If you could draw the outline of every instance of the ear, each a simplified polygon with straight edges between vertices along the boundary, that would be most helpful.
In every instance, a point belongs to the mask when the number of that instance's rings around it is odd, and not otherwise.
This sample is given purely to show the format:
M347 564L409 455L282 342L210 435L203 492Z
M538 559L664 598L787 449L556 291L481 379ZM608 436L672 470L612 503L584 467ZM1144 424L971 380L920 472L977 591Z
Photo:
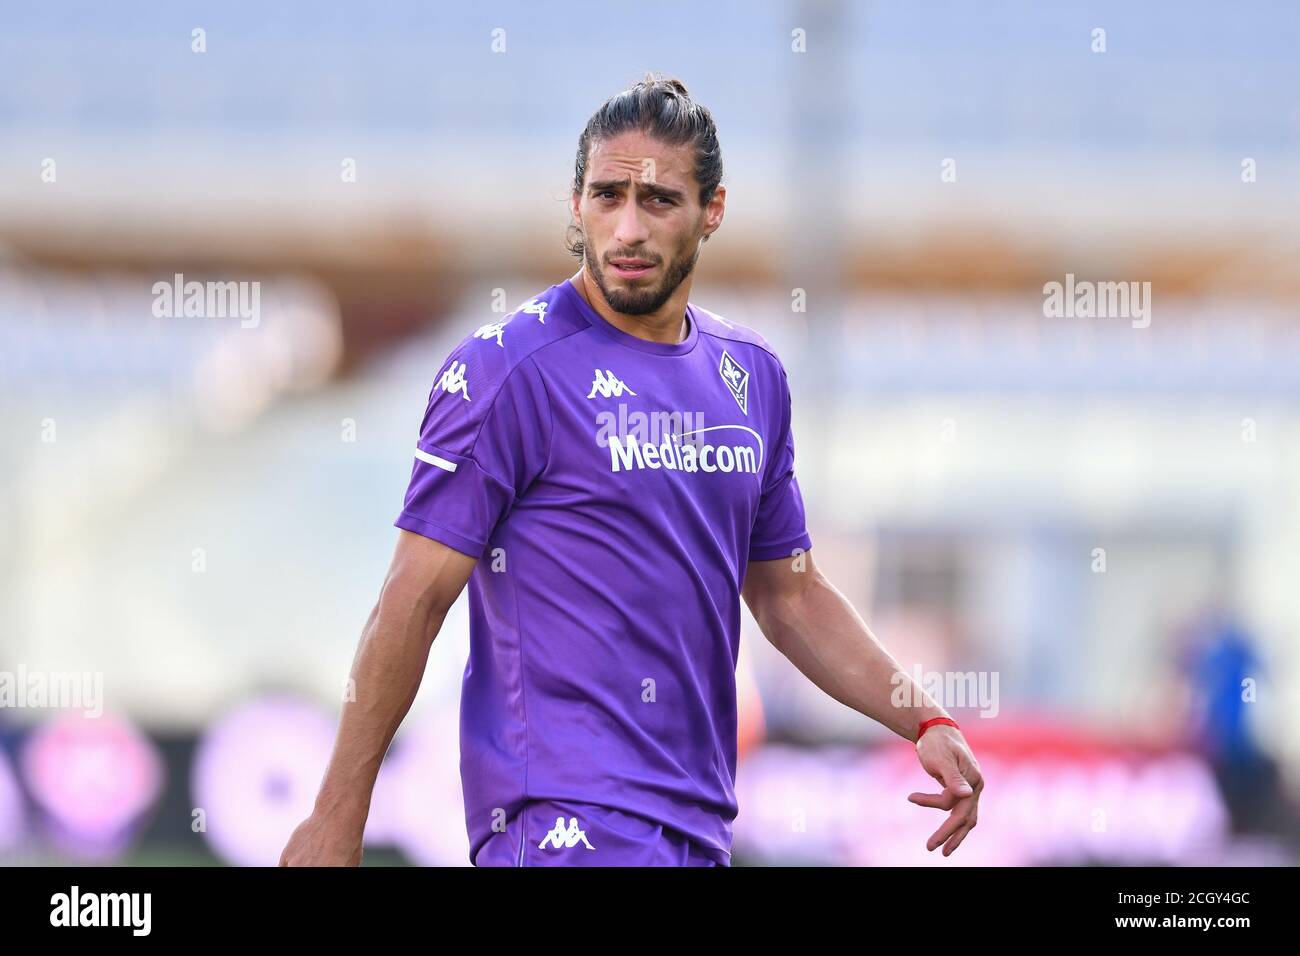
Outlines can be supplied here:
M726 187L720 184L704 208L705 227L704 232L704 238L706 239L721 226L725 211Z

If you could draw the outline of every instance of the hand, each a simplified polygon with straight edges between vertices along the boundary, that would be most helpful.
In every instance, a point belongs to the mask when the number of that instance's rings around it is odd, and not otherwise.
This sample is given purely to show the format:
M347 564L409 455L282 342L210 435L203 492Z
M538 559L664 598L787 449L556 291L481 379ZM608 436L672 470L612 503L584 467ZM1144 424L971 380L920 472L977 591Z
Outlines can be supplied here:
M314 813L295 829L280 857L279 866L360 866L363 854L362 839L364 826L358 827L350 821L343 821Z
M936 725L927 730L916 744L918 758L926 772L942 784L945 789L939 795L916 792L909 795L909 801L921 806L951 811L948 819L927 841L928 852L943 844L943 854L946 858L960 845L969 831L976 826L978 798L983 788L983 780L976 761L959 730L946 725Z

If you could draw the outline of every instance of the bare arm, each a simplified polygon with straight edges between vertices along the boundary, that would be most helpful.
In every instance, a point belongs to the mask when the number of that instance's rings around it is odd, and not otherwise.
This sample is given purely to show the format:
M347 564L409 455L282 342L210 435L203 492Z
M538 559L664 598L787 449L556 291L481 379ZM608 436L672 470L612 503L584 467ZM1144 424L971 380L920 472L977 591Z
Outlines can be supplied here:
M810 680L832 697L914 742L920 721L948 714L902 670L850 603L816 567L810 551L800 556L804 570L795 570L795 559L750 562L742 594L766 637ZM896 695L908 706L894 706L890 695Z
M899 665L873 634L852 605L817 568L809 550L797 558L750 562L742 593L764 635L811 681L832 697L916 743L922 767L946 788L942 794L913 793L908 799L922 806L954 811L951 817L929 840L928 850L943 844L945 857L950 854L975 825L977 800L984 783L979 768L960 731L943 724L930 729L918 740L917 735L921 721L949 715Z
M432 644L449 609L464 588L477 560L431 539L399 529L399 539L377 603L365 626L351 670L351 692L344 701L334 748L311 816L296 829L282 854L281 865L358 865L361 859L362 838L374 785L386 751L417 694Z

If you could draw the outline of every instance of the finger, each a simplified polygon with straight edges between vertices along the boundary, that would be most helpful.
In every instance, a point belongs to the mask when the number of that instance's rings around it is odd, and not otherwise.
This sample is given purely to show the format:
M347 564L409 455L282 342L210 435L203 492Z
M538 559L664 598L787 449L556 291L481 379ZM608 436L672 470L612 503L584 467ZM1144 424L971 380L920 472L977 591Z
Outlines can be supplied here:
M927 842L927 849L932 851L947 841L957 830L966 825L969 818L968 814L963 813L959 810L954 810L948 819L930 838Z
M938 794L931 794L920 792L915 792L909 795L908 800L921 806L949 811L956 804L956 799L952 794L946 792Z
M946 857L952 854L961 843L973 827L973 824L964 826L951 836L945 844L942 853Z
M960 825L960 823L951 818L929 837L926 845L927 851L931 852L946 842L946 841Z
M977 792L984 786L984 780L978 766L971 760L963 760L960 762L965 765L961 769L962 775L967 782Z
M974 792L970 783L964 778L954 762L946 765L941 769L941 779L946 789L959 798L970 796Z
M948 791L959 797L969 796L973 791L954 760L949 758L934 769L929 771L931 776Z

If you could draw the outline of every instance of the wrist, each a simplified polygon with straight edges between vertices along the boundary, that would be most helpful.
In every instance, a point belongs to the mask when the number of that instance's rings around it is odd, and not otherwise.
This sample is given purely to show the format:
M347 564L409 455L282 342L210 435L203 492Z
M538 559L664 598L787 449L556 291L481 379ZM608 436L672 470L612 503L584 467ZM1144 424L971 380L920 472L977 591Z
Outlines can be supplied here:
M313 815L342 827L351 827L364 828L369 809L369 799L352 793L322 790L318 795L313 808Z
M958 724L951 718L946 715L937 715L920 721L915 732L914 741L918 742L925 733L935 727L948 726L956 730L960 731Z

